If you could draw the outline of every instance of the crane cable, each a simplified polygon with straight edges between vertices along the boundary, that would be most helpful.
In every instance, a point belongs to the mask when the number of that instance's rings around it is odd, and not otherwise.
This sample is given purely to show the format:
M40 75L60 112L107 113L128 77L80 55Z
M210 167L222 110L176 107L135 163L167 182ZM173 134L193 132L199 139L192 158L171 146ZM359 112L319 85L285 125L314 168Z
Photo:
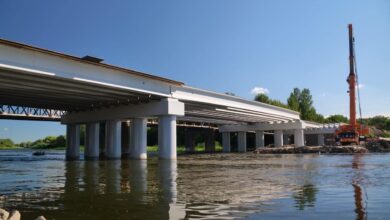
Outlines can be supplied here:
M356 76L357 89L358 97L359 114L360 118L360 124L363 125L362 113L361 106L360 92L359 85L357 66L356 62L355 45L355 40L354 37L352 41L353 45L353 53L354 65L354 69Z

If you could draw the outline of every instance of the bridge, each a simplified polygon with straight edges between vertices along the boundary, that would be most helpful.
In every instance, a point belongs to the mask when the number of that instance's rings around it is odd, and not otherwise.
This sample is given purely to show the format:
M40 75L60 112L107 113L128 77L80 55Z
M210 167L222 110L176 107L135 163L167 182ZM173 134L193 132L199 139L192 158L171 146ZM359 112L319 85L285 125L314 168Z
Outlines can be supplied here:
M231 152L231 132L238 132L238 152L247 151L246 132L256 132L256 147L264 146L264 132L273 132L275 148L289 143L288 135L293 135L293 141L296 146L303 146L305 142L304 133L318 134L319 144L323 144L323 134L333 131L338 125L328 126L300 120L299 113L294 111L258 102L246 100L238 97L190 87L181 82L107 64L101 59L89 56L77 57L11 41L0 39L0 118L9 119L49 120L54 121L58 120L67 127L67 146L66 155L67 159L79 159L80 125L86 125L86 158L97 158L99 154L99 132L100 122L105 124L105 143L104 153L107 158L115 159L120 158L122 154L127 154L136 159L146 159L147 123L158 124L158 135L159 157L163 159L175 159L177 155L176 150L176 125L208 126L217 128L222 134L223 152ZM121 137L122 126L128 126L127 134ZM121 149L122 141L128 143L125 149Z

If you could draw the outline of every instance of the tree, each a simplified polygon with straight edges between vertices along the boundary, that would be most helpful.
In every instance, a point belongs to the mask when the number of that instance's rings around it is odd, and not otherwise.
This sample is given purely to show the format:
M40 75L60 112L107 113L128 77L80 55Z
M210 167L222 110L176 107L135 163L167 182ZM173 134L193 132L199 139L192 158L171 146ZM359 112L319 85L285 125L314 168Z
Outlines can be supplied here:
M10 148L15 146L14 142L12 140L7 138L8 139L0 139L0 147L6 148Z
M304 120L312 120L315 118L316 112L316 111L313 106L313 102L311 94L310 95L310 90L305 88L302 91L299 98L299 109L301 114L301 118Z
M336 114L337 115L332 115L326 118L325 121L327 123L347 123L349 122L348 118L342 115Z
M288 106L291 110L298 111L299 111L300 103L301 92L299 88L294 88L293 93L292 91L287 101Z
M66 139L64 135L61 135L57 137L56 140L56 147L65 147L66 145Z
M372 118L369 118L368 120L368 124L372 126L374 126L379 129L383 129L390 130L390 118L385 116L376 116Z
M257 94L254 100L260 102L264 103L269 104L270 99L269 98L266 94Z

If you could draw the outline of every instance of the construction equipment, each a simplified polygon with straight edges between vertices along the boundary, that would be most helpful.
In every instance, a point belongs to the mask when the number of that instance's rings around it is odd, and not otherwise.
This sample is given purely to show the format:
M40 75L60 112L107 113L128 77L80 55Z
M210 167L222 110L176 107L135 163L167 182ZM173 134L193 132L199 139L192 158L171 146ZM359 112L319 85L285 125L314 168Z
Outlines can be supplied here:
M358 144L365 139L365 137L369 132L368 128L363 125L362 122L360 100L360 95L358 83L358 78L356 64L355 56L354 41L352 24L348 24L349 34L349 57L350 71L349 75L347 79L347 83L349 84L349 90L348 90L350 101L350 113L349 124L345 125L341 125L336 131L335 136L336 134L336 142L338 142L342 145ZM360 119L360 125L356 120L356 89L358 92L359 105Z

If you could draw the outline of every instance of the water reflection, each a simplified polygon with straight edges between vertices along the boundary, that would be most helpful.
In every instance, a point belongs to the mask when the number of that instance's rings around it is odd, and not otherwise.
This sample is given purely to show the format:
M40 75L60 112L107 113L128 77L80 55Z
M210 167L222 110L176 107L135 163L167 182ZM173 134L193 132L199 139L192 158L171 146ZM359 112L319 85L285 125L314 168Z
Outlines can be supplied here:
M123 218L141 219L150 217L154 218L169 219L179 219L185 216L184 206L176 204L177 192L177 161L163 161L153 162L148 167L148 161L144 160L109 160L107 161L86 161L82 162L74 161L65 162L65 184L62 200L64 209L69 213L74 211L75 215L71 216L66 216L66 218L77 218L89 219L95 216L103 217L108 219ZM109 212L106 210L114 210L114 212Z
M366 208L364 204L363 188L363 177L364 179L362 172L363 166L362 159L362 155L358 154L354 154L356 155L353 155L352 164L352 169L354 170L354 174L352 180L352 185L354 190L355 210L356 215L356 219L359 220L367 219L367 217Z
M295 199L296 207L300 210L304 210L306 206L307 207L313 207L315 206L316 196L318 189L312 184L306 184L302 186L301 187L298 192L294 193L293 195L294 201Z
M311 219L365 219L369 211L371 218L385 218L386 214L390 214L387 207L390 202L390 181L390 158L386 155L303 155L206 154L180 156L177 161L162 161L152 157L146 160L98 161L78 161L64 162L63 158L28 161L15 159L11 162L2 162L0 153L0 208L18 209L24 213L23 219L33 219L40 214L50 219L204 219L233 219L249 217L251 219L299 219L303 217ZM367 206L368 198L365 193L365 186L369 189L371 207Z
M161 187L164 195L164 199L169 203L176 202L177 194L177 185L176 181L177 177L177 161L161 160L163 161L159 161L159 174L161 183Z

